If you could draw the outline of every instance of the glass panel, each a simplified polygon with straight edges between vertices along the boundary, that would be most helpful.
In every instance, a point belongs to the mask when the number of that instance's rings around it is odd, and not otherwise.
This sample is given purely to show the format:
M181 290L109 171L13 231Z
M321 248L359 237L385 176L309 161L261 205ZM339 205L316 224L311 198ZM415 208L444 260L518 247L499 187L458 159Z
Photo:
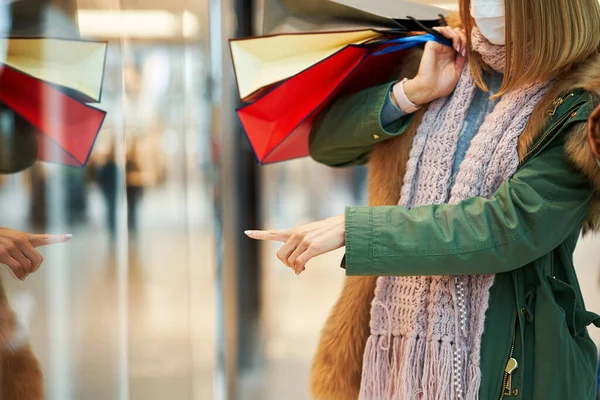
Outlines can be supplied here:
M212 229L212 176L208 79L207 1L143 2L112 0L25 0L1 5L0 26L8 27L4 34L62 38L77 41L107 41L101 101L94 101L93 70L102 68L102 53L86 54L85 62L73 66L79 54L72 46L61 53L49 41L41 42L41 50L25 61L42 60L44 65L31 70L19 64L15 69L43 80L39 104L34 107L33 93L22 109L14 110L15 90L0 79L1 127L3 144L26 129L32 132L41 155L53 162L39 161L23 172L0 176L0 203L4 209L2 227L30 232L72 233L71 242L42 248L44 267L21 283L6 268L1 271L9 302L30 338L32 353L40 362L47 399L211 399L215 361L214 244ZM98 108L107 112L88 161L82 149L69 142L68 117L79 118L75 129L80 143L86 131L81 124L88 123ZM12 67L11 42L5 42L1 53ZM23 374L30 374L35 366L33 362ZM28 86L20 85L19 90L27 95ZM75 168L63 164L86 164Z
M298 278L275 257L279 244L269 242L264 245L263 268L265 272L264 297L266 333L265 350L267 361L266 373L260 390L246 398L272 400L284 398L291 400L310 400L308 392L310 367L321 329L341 289L344 273L338 267L344 251L337 251L317 258L308 264L307 271ZM283 229L342 214L346 205L364 204L366 169L362 167L342 170L334 170L307 159L303 159L262 167L263 194L265 199L263 204L264 226Z

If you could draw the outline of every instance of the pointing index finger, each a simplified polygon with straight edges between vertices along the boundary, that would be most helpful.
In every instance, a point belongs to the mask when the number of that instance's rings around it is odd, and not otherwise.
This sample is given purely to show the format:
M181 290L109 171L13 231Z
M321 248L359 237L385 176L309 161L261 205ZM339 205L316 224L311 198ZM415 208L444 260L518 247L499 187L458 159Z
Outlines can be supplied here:
M245 234L249 237L253 239L260 240L269 240L274 241L285 242L289 239L290 235L289 231L285 230L270 230L262 231L258 230L254 231L250 230L251 231L245 231Z

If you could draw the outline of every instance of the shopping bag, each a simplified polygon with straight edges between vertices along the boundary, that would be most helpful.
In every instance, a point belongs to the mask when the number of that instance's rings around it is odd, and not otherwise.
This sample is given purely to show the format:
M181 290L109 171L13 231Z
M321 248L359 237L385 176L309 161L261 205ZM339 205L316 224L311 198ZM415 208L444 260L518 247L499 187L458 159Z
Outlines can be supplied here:
M0 46L6 49L4 64L39 79L84 102L100 102L103 77L107 48L107 42L65 39L24 37L0 38Z
M12 109L40 131L37 133L38 159L46 161L80 167L85 166L91 152L98 133L105 117L106 112L82 103L64 93L60 90L45 82L9 66L0 64L0 101Z
M359 45L384 36L383 32L369 29L355 31L276 35L245 39L235 39L230 41L230 46L240 100L248 101L250 97L261 89L293 76L338 52L348 45Z
M429 21L421 22L408 19L395 19L397 28L388 30L367 29L348 31L313 32L289 34L269 35L259 37L235 39L230 39L230 48L239 96L242 101L248 102L260 96L263 92L274 84L291 77L334 54L349 45L357 45L375 41L380 41L386 38L403 38L410 34L406 26L417 28L416 22L421 25L424 29L428 29L427 23L433 24ZM440 25L439 19L435 25Z
M247 104L236 110L259 163L265 164L308 156L308 137L315 118L334 98L348 94L389 81L401 63L407 49L417 46L431 40L449 44L447 40L431 34L407 36L376 42L347 45L330 56L305 69L293 76L271 86Z
M438 25L431 16L447 15L448 10L423 3L418 0L370 0L366 2L362 0L264 0L258 11L259 25L262 29L256 33L262 35L288 33L327 31L353 30L374 28L379 29L393 29L397 28L397 22L387 16L394 15L411 15L431 27ZM415 27L405 26L405 31L417 30ZM428 24L429 20L433 24Z

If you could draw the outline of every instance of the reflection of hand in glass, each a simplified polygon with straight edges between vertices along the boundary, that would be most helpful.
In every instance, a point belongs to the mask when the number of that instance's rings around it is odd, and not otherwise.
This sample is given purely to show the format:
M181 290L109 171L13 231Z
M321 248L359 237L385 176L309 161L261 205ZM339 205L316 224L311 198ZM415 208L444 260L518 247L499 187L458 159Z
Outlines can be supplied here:
M19 280L23 280L31 273L37 271L43 260L43 258L35 248L47 245L66 242L71 239L71 234L59 234L55 235L47 234L34 234L26 233L5 228L0 228L0 262L8 266Z

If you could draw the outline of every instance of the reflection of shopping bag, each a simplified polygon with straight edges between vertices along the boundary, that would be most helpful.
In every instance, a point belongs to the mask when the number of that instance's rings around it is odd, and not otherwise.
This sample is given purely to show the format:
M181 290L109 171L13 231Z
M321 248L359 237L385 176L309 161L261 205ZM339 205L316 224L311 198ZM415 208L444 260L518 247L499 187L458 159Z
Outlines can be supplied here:
M285 67L285 74L299 72L289 78L268 86L246 99L249 103L239 109L238 114L257 158L260 163L269 163L301 157L308 155L308 137L314 120L318 113L336 97L349 94L390 80L405 56L405 50L432 40L448 44L448 40L431 35L406 35L386 41L385 36L374 38L381 40L346 45L306 69L305 65L312 61L294 56L276 61ZM251 67L259 78L253 81L265 82L259 70L275 70L270 58L264 58ZM289 46L293 47L298 37L304 39L303 35L282 35L284 39L289 39ZM253 74L245 74L235 73L241 88L256 87L243 84L240 80ZM235 72L249 67L235 63ZM322 33L315 36L328 37L336 33ZM367 37L358 40L373 40ZM302 62L296 63L299 58Z
M100 102L107 43L80 40L77 27L75 0L63 0L57 8L57 2L49 0L21 0L12 3L3 10L9 13L11 23L9 30L0 32L0 101L24 119L21 125L8 126L3 129L3 136L11 142L24 143L23 137L35 131L35 141L25 150L16 151L10 156L17 161L28 160L31 152L37 153L37 159L75 166L84 166L106 113L84 104L86 102ZM17 172L28 165L12 163L9 172Z
M2 66L0 73L0 101L15 111L40 131L37 135L38 159L53 162L75 166L85 166L106 113L91 106L84 104L60 91L49 84L8 66Z
M98 102L100 98L107 43L80 40L76 20L77 0L19 0L0 8L0 18L11 22L0 26L0 102L16 114L13 119L19 123L9 123L3 118L2 137L3 144L18 143L20 147L3 146L13 150L9 157L12 161L6 168L7 173L17 172L27 167L37 159L82 167L87 161L96 137L106 113L83 103ZM32 137L33 141L25 140Z
M8 42L3 47L7 49L5 64L41 80L53 85L71 95L87 102L100 102L101 91L107 46L106 42L41 38L28 38L5 38L0 40Z

